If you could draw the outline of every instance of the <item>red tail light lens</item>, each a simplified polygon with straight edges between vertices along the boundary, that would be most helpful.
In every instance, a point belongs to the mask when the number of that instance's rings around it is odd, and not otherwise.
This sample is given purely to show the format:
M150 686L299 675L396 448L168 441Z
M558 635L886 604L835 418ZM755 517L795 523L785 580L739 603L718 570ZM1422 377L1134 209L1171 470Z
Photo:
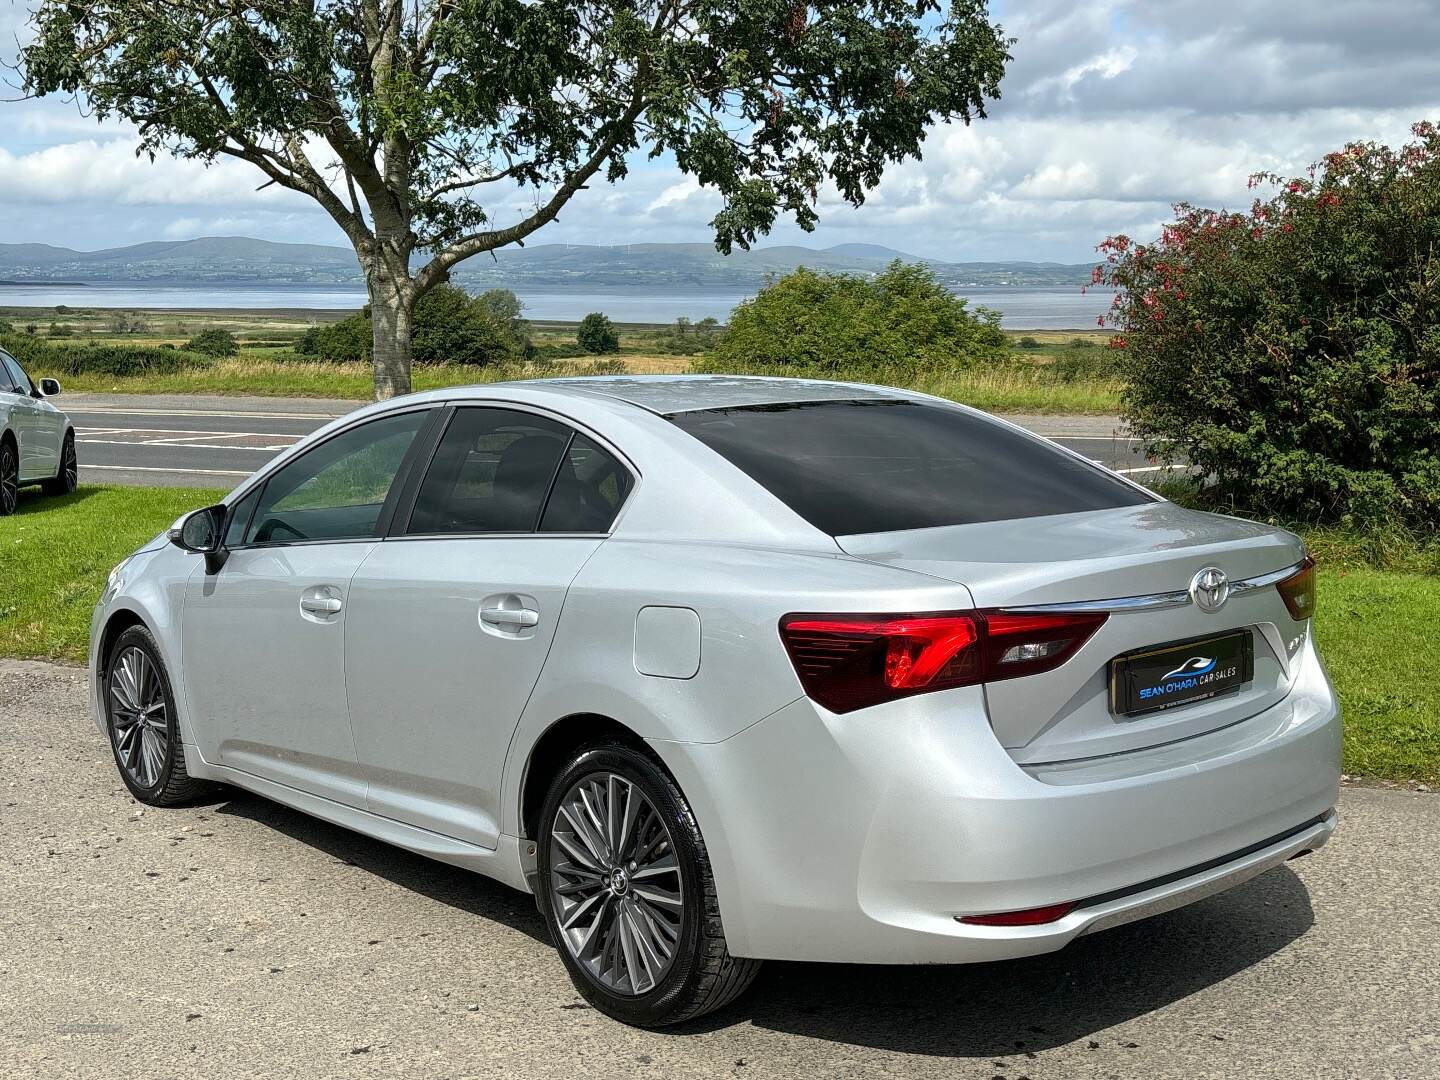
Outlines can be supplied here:
M1103 623L1107 615L1026 615L976 611L906 615L792 614L781 620L781 636L808 696L833 712L844 713L904 696L1050 671L1066 661Z
M1279 582L1276 586L1292 618L1299 621L1311 618L1315 612L1317 596L1316 589L1316 563L1308 555L1295 573Z

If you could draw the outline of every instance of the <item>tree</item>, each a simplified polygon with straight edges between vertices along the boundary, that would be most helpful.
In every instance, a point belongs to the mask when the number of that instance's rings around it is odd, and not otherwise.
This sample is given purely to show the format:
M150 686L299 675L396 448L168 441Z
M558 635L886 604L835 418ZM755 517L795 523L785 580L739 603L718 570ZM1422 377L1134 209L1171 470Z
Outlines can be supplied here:
M40 0L31 20L36 37L21 53L24 90L35 95L66 93L82 98L100 118L120 117L138 126L140 152L213 160L224 155L250 162L267 180L315 199L349 238L366 278L372 303L375 389L379 398L408 391L414 305L465 258L522 241L555 218L573 196L597 177L614 184L626 175L629 154L665 155L722 199L712 224L718 249L747 246L783 213L812 229L823 183L857 206L888 164L916 156L932 122L983 118L1009 58L1002 30L989 22L984 0L912 0L306 0L233 5L217 0Z
M507 290L496 290L474 299L458 287L442 284L421 298L416 307L413 336L413 355L416 363L453 363L481 366L525 359L531 350L528 324L518 317L519 303ZM329 325L312 327L304 333L295 347L298 355L333 361L370 360L374 331L369 307L356 314ZM511 303L491 294L509 295Z
M927 266L896 261L875 277L817 272L802 267L766 286L756 297L739 305L732 314L728 329L703 364L708 370L850 377L863 373L875 378L906 377L920 370L944 370L1006 361L1009 343L999 328L999 314L985 309L970 312L966 300L950 293Z
M596 312L588 314L580 322L577 332L577 343L584 351L594 354L612 353L619 351L619 338L615 326L605 314Z
M235 357L239 352L239 345L234 335L229 331L222 328L209 328L198 333L183 347L187 350L216 358Z
M1244 212L1225 212L1180 205L1157 241L1141 244L1119 235L1101 244L1107 260L1094 272L1094 282L1118 289L1109 321L1118 330L1111 343L1127 383L1123 404L1132 429L1157 457L1189 461L1214 482L1208 493L1221 505L1291 519L1403 522L1432 528L1440 518L1440 198L1440 130L1428 123L1414 126L1415 141L1399 150L1358 142L1327 156L1304 177L1257 176L1252 183L1279 189Z

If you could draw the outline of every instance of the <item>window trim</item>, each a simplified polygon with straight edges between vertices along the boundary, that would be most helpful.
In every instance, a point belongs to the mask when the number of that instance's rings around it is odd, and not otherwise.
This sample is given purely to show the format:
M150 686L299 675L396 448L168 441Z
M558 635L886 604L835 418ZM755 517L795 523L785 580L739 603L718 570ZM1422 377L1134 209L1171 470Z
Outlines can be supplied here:
M333 440L369 424L416 412L423 412L427 414L417 430L397 471L379 515L373 535L362 537L304 539L241 544L228 547L228 551L267 550L278 548L332 544L374 543L386 539L399 498L409 485L415 460L421 447L432 436L437 416L443 411L433 401L387 411L360 419L333 432L298 454L266 469L254 482L242 487L227 504L226 518L222 526L222 537L228 531L236 507L258 489L259 496L244 529L247 535L264 497L264 490L274 475L311 454Z
M605 438L586 425L559 412L503 399L467 399L444 402L438 411L447 415L439 424L423 467L417 467L409 478L409 486L404 501L398 503L385 541L401 541L467 540L492 538L569 539L603 539L611 536L631 504L642 477L632 461ZM534 525L529 531L449 532L409 533L405 531L413 514L421 487L454 416L467 407L528 413L563 425L569 430L564 449L543 498ZM584 434L631 474L632 483L624 501L617 510L607 530L587 532L539 532L561 467L577 434Z

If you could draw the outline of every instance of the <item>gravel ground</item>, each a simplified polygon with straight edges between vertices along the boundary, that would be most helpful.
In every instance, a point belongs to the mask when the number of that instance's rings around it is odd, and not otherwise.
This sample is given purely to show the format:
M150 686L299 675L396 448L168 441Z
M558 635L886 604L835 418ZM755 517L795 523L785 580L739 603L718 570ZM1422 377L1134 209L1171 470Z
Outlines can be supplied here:
M1054 956L980 967L888 968L771 963L748 995L721 1015L663 1035L623 1028L584 1006L567 981L528 897L229 789L186 810L140 810L118 780L107 747L86 716L81 670L0 660L0 1063L8 1077L574 1077L1088 1077L1440 1077L1440 796L1348 788L1341 803L1342 829L1326 850L1189 908L1084 940Z

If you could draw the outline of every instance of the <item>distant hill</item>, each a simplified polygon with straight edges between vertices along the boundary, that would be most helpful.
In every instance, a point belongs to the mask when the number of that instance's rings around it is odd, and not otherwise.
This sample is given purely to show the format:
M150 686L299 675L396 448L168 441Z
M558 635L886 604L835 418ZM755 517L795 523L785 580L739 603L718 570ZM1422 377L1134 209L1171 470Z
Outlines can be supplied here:
M835 272L873 274L895 259L927 263L950 286L1072 286L1088 282L1091 264L1015 262L953 263L921 258L873 244L843 244L824 249L780 245L722 256L708 243L605 246L550 244L498 250L493 259L482 255L460 265L453 275L459 283L474 287L676 289L753 288L800 265ZM184 241L152 242L95 251L79 251L42 244L0 244L0 279L22 284L86 283L90 284L299 285L360 284L363 280L353 254L344 247L280 243L244 237L207 237Z

